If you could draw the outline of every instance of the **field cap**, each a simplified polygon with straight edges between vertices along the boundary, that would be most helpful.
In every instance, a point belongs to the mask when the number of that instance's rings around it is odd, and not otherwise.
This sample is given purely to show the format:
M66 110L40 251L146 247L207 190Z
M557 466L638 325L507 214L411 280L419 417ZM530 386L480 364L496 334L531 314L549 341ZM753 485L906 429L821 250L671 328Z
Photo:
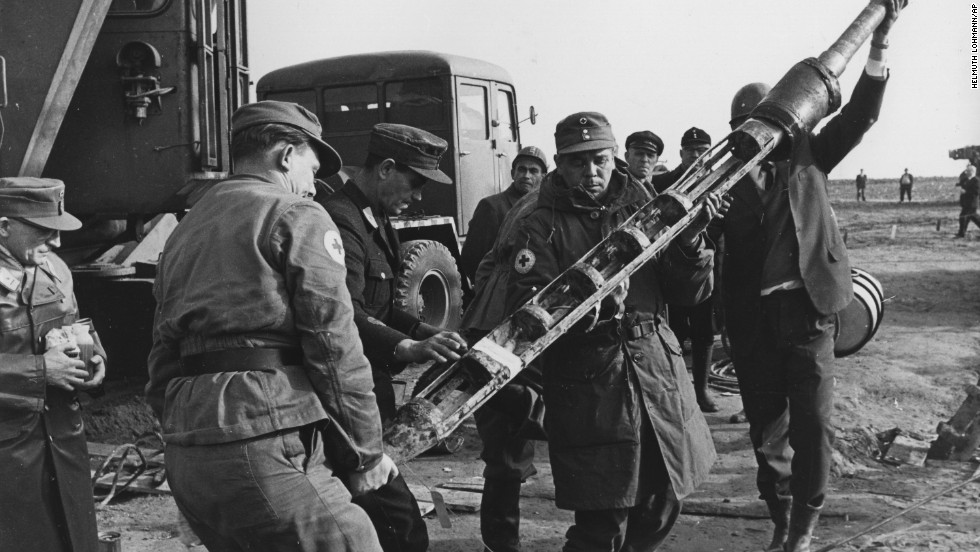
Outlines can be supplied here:
M20 177L0 178L0 216L22 219L34 225L53 230L69 231L78 229L83 225L78 219L65 211L64 206L65 187L62 181L48 178Z
M321 165L317 175L322 178L332 175L338 172L342 164L340 155L328 144L321 138L322 128L316 115L297 103L266 100L244 105L237 109L233 115L232 122L233 136L239 132L255 126L269 124L278 124L293 127L303 132L310 139L310 144L316 151Z
M616 142L610 124L604 115L594 112L579 112L568 116L556 125L555 140L558 155L583 151L607 149L616 147Z
M548 168L548 164L546 155L540 148L533 146L527 146L522 148L515 157L512 163L512 171L514 168L518 160L523 157L534 160L540 163L542 167L542 171L547 172Z
M690 146L703 145L711 146L711 139L709 134L699 128L693 127L684 132L681 139L681 147L685 148Z
M443 184L452 184L452 179L439 169L441 158L449 146L446 141L426 131L406 125L386 123L379 123L374 126L369 139L368 152L384 159L389 158L410 168L415 172L435 182Z
M631 134L626 138L625 146L627 150L632 147L651 151L657 155L661 154L664 148L664 144L661 138L651 131L639 131Z

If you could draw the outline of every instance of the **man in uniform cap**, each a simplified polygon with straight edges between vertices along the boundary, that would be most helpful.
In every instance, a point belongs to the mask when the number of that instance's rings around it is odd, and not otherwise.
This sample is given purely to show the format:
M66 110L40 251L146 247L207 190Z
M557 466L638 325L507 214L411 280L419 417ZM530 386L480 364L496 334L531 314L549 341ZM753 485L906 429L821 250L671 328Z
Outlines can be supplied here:
M849 101L819 132L796 136L782 157L763 161L730 189L731 205L723 221L725 245L723 295L732 356L758 465L757 484L761 499L766 501L775 528L767 550L808 552L821 509L825 506L833 450L834 318L854 297L847 252L827 192L828 173L856 146L878 117L888 74L885 58L889 32L905 2L901 0L887 0L884 20L873 33L869 57ZM771 90L766 84L754 83L742 87L733 97L730 123L733 130L743 123Z
M480 200L470 221L466 240L461 251L460 266L462 274L472 282L475 282L476 272L480 262L492 246L504 217L517 201L529 193L536 192L548 168L547 158L542 150L534 146L527 146L520 150L512 163L512 184L504 191Z
M660 156L664 148L664 143L657 135L650 131L641 131L630 134L627 138L625 144L626 152L623 159L629 164L629 173L642 183L649 184Z
M96 355L86 362L78 358L70 344L45 347L47 332L75 323L79 315L70 270L52 250L60 246L60 232L79 229L82 223L64 210L64 184L59 180L21 177L0 179L0 318L4 328L0 345L0 460L3 471L0 481L0 548L12 550L38 550L94 552L98 549L97 529L85 436L77 392L100 386L105 374L104 351L96 337Z
M157 303L146 397L163 425L168 477L176 505L209 550L321 551L325 550L380 551L379 540L365 511L351 503L351 497L380 487L397 476L397 468L382 451L382 427L369 366L357 334L350 296L345 285L344 249L336 225L312 198L315 176L335 173L342 163L338 154L320 138L321 130L317 117L296 103L265 101L241 106L232 117L232 155L235 173L203 194L172 233L160 258L154 292Z
M535 446L533 440L544 438L539 422L543 414L540 373L533 364L523 371L474 415L483 447L480 458L485 462L483 491L481 496L480 519L481 536L486 550L497 552L513 552L520 549L520 490L522 482L536 473L533 463ZM464 313L461 326L464 337L473 344L502 322L508 313L505 306L507 283L518 229L537 201L539 185L547 170L547 159L543 151L530 145L522 149L514 162L514 183L507 191L481 200L470 224L470 230L462 252L464 265L468 255L479 263L472 269L474 295ZM508 193L517 187L519 179L534 185L522 195ZM487 250L480 258L476 258L476 251L483 248Z
M715 455L707 424L697 408L677 342L663 318L666 295L694 304L711 293L711 258L700 234L721 204L718 195L711 194L699 215L663 252L633 275L632 284L619 286L603 302L593 329L583 320L555 342L540 358L546 408L544 423L547 432L557 507L575 511L575 523L567 532L564 550L652 550L666 538L680 511L680 501L705 479ZM628 173L626 163L616 159L616 142L609 122L601 113L583 112L568 116L556 125L556 170L548 174L542 183L537 204L518 232L518 248L512 259L507 302L510 309L518 307L567 269L652 198L650 191Z
M699 408L704 412L718 412L718 407L712 398L708 389L707 379L712 362L715 332L713 300L710 298L694 306L670 303L669 311L670 325L682 345L689 337L691 341L692 372L695 391ZM711 138L708 133L696 127L692 127L683 133L681 140L680 163L674 170L654 176L653 184L657 191L661 192L673 185L695 161L711 147ZM715 224L708 227L709 246L713 249L715 256L715 287L719 286L719 241Z
M394 302L396 272L401 264L398 238L389 220L421 198L422 188L430 180L440 184L451 184L452 180L438 168L447 146L447 141L420 129L398 124L378 123L371 132L365 163L342 188L324 201L323 205L337 224L343 244L347 272L346 283L354 305L354 320L372 368L376 394L383 420L387 421L395 416L395 399L391 378L411 362L441 362L457 360L466 349L466 342L458 334L427 324L411 314L397 309ZM354 499L367 511L373 522L386 552L424 551L428 545L428 535L416 501L400 475L376 491Z
M668 172L657 175L651 180L657 191L661 192L677 182L686 170L702 155L710 148L712 141L708 133L696 127L692 127L683 133L680 144L681 148L679 152L681 162L676 168Z

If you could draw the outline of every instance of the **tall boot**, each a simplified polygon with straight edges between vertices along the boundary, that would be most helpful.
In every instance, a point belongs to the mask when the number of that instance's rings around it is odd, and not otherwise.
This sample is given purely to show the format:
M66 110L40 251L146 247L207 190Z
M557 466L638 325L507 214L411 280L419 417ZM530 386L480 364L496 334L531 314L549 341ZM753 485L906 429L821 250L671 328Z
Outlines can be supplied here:
M717 405L713 400L708 389L708 374L711 367L714 343L713 338L709 340L698 338L692 338L692 366L693 382L695 387L696 399L701 411L710 413L717 412L719 409Z
M820 508L814 508L807 505L794 503L791 509L791 514L788 534L786 543L784 545L784 552L810 552L811 548L810 546L813 532L817 524L820 512Z
M765 552L782 551L784 543L787 541L792 499L768 499L766 501L771 519L774 525L772 539Z
M485 547L485 551L500 552L519 552L521 548L519 535L520 515L519 507L521 480L508 480L486 479L480 509L481 534Z

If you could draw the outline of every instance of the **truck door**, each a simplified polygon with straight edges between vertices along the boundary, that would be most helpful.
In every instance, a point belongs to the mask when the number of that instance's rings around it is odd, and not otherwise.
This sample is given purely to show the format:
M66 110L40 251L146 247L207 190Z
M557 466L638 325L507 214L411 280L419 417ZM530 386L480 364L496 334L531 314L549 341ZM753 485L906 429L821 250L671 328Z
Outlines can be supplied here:
M459 199L461 233L467 233L470 220L479 200L501 190L491 128L491 112L490 95L493 91L490 83L474 79L456 77L456 112L459 148L459 174L456 188Z
M513 87L509 85L500 83L494 83L493 87L496 100L494 104L494 112L492 122L495 142L498 178L500 182L500 188L505 189L511 183L511 163L519 150L519 138L516 114L516 106Z

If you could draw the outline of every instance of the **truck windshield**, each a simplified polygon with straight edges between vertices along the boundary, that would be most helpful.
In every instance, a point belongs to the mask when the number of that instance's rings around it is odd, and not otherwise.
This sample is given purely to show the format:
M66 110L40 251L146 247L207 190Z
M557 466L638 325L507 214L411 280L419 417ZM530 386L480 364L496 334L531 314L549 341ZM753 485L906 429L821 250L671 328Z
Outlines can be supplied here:
M386 122L404 124L421 128L439 128L443 126L445 114L445 105L442 81L438 78L426 78L401 81L391 81L385 84L386 116Z
M321 121L325 131L333 133L369 129L375 124L380 122L377 86L373 84L323 89L322 100L323 107Z

